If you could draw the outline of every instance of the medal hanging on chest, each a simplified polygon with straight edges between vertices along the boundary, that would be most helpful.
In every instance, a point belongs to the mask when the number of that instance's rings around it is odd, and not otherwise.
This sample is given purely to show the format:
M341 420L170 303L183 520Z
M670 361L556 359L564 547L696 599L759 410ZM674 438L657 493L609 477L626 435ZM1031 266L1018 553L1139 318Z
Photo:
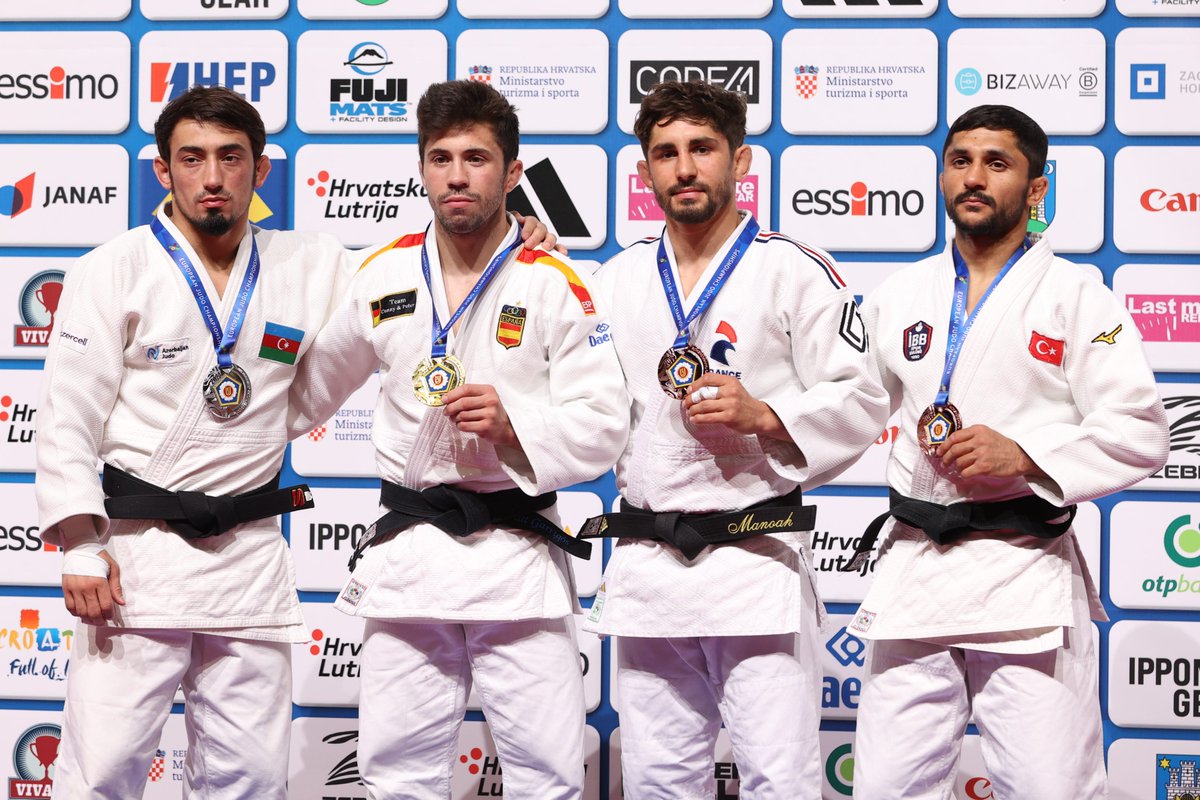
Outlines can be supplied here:
M927 456L936 457L938 449L954 432L963 428L962 418L957 408L949 402L949 389L952 377L965 340L979 313L991 294L1031 244L1027 240L1008 260L993 280L968 317L965 312L969 283L969 274L967 266L956 245L951 246L955 270L954 292L948 330L944 367L938 391L934 401L920 416L917 423L917 438L920 448Z
M667 349L659 361L657 373L658 381L664 392L678 399L685 397L691 386L710 370L709 362L701 349L690 343L690 327L709 307L759 232L759 224L751 217L729 251L725 255L689 313L684 316L680 293L677 289L666 250L665 235L660 239L657 257L657 266L670 311L678 334L671 347Z
M443 327L440 322L432 287L432 274L426 244L422 245L421 256L422 270L429 293L432 309L431 356L420 361L414 371L412 381L415 396L422 404L432 407L442 407L446 394L466 383L466 367L455 355L447 355L447 339L454 325L484 290L507 258L521 243L519 230L510 242L502 247L489 263L468 294ZM426 229L426 242L430 234Z
M231 354L238 340L260 271L260 261L255 238L251 235L251 253L244 277L228 319L223 328L216 316L216 312L195 268L186 253L156 215L151 221L152 231L168 255L176 264L192 292L195 300L212 338L217 362L205 378L201 387L202 395L211 416L222 421L236 418L248 408L251 397L251 383L246 371L233 362Z

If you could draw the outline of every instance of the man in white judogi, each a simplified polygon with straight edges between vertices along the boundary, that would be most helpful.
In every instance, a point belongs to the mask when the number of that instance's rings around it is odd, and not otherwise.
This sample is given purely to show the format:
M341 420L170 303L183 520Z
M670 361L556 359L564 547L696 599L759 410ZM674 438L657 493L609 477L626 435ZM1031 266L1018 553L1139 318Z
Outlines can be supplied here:
M1166 459L1168 440L1164 412L1134 324L1110 291L1078 267L1054 256L1047 241L1026 240L1028 213L1046 191L1047 136L1032 119L1008 106L980 106L953 123L944 146L941 186L956 235L945 251L893 276L869 296L863 311L876 360L902 425L887 468L894 524L881 550L873 584L850 629L872 641L858 719L854 789L862 800L949 798L968 715L973 711L995 795L1006 798L1102 798L1107 796L1095 653L1089 620L1106 618L1070 525L1076 504L1125 488L1155 471ZM868 534L860 557L872 547Z
M504 199L521 177L516 110L495 90L479 82L455 81L430 86L417 107L420 169L435 216L430 226L369 252L346 299L304 359L293 393L295 436L332 414L377 368L382 375L372 434L387 509L357 551L351 577L335 604L341 610L365 618L358 760L371 798L448 798L457 736L472 683L476 684L501 759L506 796L544 800L573 800L582 794L584 703L573 613L579 608L567 554L583 555L590 546L562 532L552 492L609 470L628 434L627 402L615 353L585 282L566 260L541 250L515 252L518 230L505 211Z
M667 216L663 237L634 245L600 268L604 299L613 312L613 336L632 400L632 436L615 469L623 511L590 521L585 535L619 536L587 627L619 638L618 685L624 795L635 800L708 800L714 796L714 744L722 720L730 731L743 799L814 800L822 793L818 735L821 679L816 628L824 612L815 589L808 538L814 509L801 505L798 485L817 486L843 469L873 441L886 421L886 398L867 358L868 344L851 294L827 253L763 230L734 204L735 186L750 167L750 149L745 144L745 103L739 95L701 83L664 83L644 99L635 128L646 157L638 171Z

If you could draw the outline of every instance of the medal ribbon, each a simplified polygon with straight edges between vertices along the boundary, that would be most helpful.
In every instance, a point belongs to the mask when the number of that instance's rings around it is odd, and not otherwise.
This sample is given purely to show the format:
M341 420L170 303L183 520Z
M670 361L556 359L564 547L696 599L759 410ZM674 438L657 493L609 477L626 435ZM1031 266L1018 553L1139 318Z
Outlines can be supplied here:
M996 287L1031 245L1027 238L1018 250L1009 258L965 321L963 320L969 283L969 276L967 266L956 245L951 245L956 276L954 284L954 295L948 330L948 337L944 369L938 392L933 405L940 408L948 404L950 382L967 335L980 311Z
M728 252L697 300L690 313L685 317L682 310L682 302L673 277L665 246L666 236L661 237L657 256L659 273L671 313L679 333L672 347L677 350L687 347L690 336L689 327L709 306L744 255L748 247L758 234L760 226L752 216Z
M249 263L233 308L223 330L212 304L196 270L184 250L159 219L154 215L150 224L152 231L171 259L175 262L192 292L206 325L210 330L219 367L229 369L233 364L230 353L237 343L251 297L255 289L260 269L260 260L255 238L251 235L252 247Z
M512 241L503 247L490 262L467 296L444 326L440 325L439 316L432 295L431 270L426 245L422 244L421 261L424 278L431 295L432 311L432 357L436 359L445 357L447 348L447 337L454 325L474 301L488 285L495 274L511 252L521 245L520 231L517 232ZM430 229L426 228L426 240Z

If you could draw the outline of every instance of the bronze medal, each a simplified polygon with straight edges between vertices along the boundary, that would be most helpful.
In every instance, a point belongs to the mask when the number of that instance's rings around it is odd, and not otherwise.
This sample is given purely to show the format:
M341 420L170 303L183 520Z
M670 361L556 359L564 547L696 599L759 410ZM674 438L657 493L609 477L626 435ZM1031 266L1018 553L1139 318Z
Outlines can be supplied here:
M444 403L444 395L466 383L465 367L456 356L450 355L444 357L422 359L413 374L413 389L418 400L429 407L441 407Z
M689 388L693 383L710 370L708 361L703 352L693 345L688 344L685 348L669 348L661 358L658 367L658 380L664 391L669 395L678 399L685 397Z
M945 442L953 433L963 427L959 411L951 404L947 403L943 406L931 405L922 414L918 422L917 438L922 451L930 457L936 457L938 446Z

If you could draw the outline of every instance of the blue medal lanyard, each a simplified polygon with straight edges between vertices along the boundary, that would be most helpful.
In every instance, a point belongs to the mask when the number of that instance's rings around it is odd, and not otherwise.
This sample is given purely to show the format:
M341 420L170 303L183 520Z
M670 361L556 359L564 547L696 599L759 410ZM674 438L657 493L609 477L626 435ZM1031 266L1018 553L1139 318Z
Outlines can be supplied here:
M445 325L441 326L433 294L430 265L426 245L422 244L421 261L424 278L429 291L432 308L432 358L437 359L446 357L447 338L454 325L486 287L512 251L521 245L520 231L517 231L512 240L495 255L469 293ZM429 228L426 228L426 241L429 236Z
M236 297L234 306L223 330L212 304L196 270L184 250L158 217L153 216L150 225L152 231L170 258L175 262L192 292L211 335L219 366L226 371L234 364L230 354L237 343L251 298L254 292L260 271L260 261L255 237L251 235L252 247L249 263L241 286Z
M757 235L761 227L752 216L740 235L725 256L688 315L684 316L680 294L675 284L665 246L666 236L660 238L657 259L660 277L678 334L672 348L678 351L687 347L690 339L690 325L706 311Z
M969 285L969 275L967 266L956 245L952 245L952 253L955 270L954 295L948 330L948 336L944 368L934 406L943 408L948 404L949 388L952 376L966 338L976 318L993 291L1016 263L1033 244L1026 238L1021 247L1016 250L1004 265L968 317L963 321Z

